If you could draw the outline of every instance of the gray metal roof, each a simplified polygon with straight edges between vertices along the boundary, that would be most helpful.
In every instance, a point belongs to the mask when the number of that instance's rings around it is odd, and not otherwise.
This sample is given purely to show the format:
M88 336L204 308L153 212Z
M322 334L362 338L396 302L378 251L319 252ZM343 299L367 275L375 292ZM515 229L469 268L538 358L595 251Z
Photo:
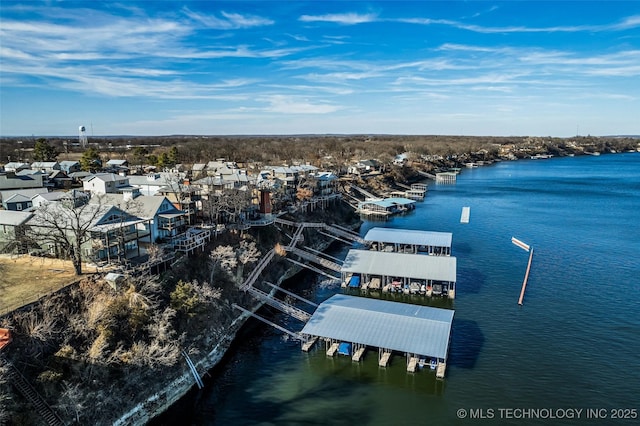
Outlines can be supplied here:
M30 212L14 211L4 210L0 210L0 225L18 226L24 223L34 215Z
M448 351L450 334L454 311L450 310L353 296L337 294L321 304L302 330L304 334L334 339L345 342L357 343L432 357L446 359Z
M351 249L348 253L342 265L341 272L362 273L371 275L392 276L420 279L427 279L452 282L456 282L457 259L453 256L429 256L422 254L412 254Z
M428 231L411 230L375 227L368 231L364 239L370 241L389 243L394 243L418 245L424 246L451 247L452 241L452 233Z

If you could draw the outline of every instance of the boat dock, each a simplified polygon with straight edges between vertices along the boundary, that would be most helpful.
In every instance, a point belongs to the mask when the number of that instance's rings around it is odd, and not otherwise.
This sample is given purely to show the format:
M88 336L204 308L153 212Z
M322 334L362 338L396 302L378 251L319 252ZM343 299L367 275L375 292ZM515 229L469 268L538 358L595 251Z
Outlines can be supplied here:
M387 367L391 358L392 353L391 351L387 351L383 349L379 349L379 356L378 365L381 367Z
M394 352L406 355L407 371L415 372L424 364L419 360L428 359L440 368L440 373L444 376L450 340L451 327L454 314L453 310L429 307L340 294L336 294L321 304L303 328L301 335L308 339L315 337L324 340L328 346L327 356L333 356L337 354L351 355L353 361L361 360L367 348L378 348L378 366L387 366Z
M372 250L387 252L391 252L415 254L442 255L448 256L451 255L452 238L452 233L428 231L397 229L393 228L374 227L369 230L364 238Z
M469 223L470 215L470 207L466 206L462 208L460 223L466 224Z
M381 287L383 292L400 292L408 294L440 295L455 299L455 289L457 277L457 259L453 256L432 256L421 254L413 254L368 250L350 249L344 261L341 270L341 274L343 282L350 278L349 282L344 286L364 288L369 288L375 279L380 280L375 282L376 286Z

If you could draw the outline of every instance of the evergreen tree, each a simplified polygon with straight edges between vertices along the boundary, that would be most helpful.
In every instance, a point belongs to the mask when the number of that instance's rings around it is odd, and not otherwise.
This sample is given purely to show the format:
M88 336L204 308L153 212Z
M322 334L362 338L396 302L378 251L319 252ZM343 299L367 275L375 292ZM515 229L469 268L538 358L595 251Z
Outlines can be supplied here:
M100 167L101 165L100 152L94 147L90 147L83 152L82 156L79 161L83 171L93 171Z
M36 142L34 147L33 156L33 160L37 162L44 162L55 161L59 153L55 147L51 146L47 140L43 138L39 138Z

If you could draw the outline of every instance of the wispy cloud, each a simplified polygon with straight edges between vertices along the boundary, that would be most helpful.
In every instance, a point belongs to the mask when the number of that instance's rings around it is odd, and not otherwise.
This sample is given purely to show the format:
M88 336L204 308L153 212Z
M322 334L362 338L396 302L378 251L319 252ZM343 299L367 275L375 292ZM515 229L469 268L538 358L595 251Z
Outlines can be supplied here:
M353 25L373 22L378 20L378 16L375 14L342 13L344 14L304 15L299 17L299 20L303 22L325 22L336 23L344 25Z
M183 7L183 12L186 16L207 28L221 30L241 29L254 27L274 25L274 21L268 18L249 15L243 15L236 13L220 12L221 18L212 14L207 14L195 12L187 7Z
M302 99L297 97L285 95L271 95L259 98L258 100L269 103L269 106L264 110L267 112L291 114L325 114L335 112L342 108L339 106L326 103L319 103L313 102L307 99Z
M419 25L444 25L473 32L489 34L494 33L548 33L563 32L567 33L582 32L623 31L640 27L640 15L625 18L615 23L607 24L593 25L558 26L540 27L512 26L492 27L466 23L454 20L422 18L403 18L396 20L400 22Z

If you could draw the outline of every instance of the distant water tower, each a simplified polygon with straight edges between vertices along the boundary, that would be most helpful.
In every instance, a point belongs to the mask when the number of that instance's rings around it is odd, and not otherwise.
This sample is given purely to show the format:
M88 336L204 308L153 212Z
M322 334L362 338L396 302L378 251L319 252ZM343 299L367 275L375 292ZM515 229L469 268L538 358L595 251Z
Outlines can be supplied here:
M82 148L85 148L87 144L88 140L87 142L86 130L85 126L79 126L79 143Z

